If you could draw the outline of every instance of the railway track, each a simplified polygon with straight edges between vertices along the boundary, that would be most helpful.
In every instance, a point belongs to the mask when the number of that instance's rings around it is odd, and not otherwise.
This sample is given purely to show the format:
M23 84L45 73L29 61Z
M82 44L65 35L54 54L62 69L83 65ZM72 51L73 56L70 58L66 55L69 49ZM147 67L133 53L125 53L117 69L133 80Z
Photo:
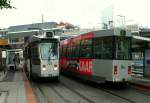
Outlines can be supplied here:
M118 94L108 89L100 88L99 89L104 91L117 97L125 100L131 103L136 103L136 101L134 101L123 96L118 95Z
M84 95L83 95L79 92L72 88L63 83L60 83L71 91L75 93L90 103L95 103L95 102L91 100Z
M122 99L130 103L141 103L142 99L143 101L143 103L147 103L149 102L144 100L148 99L149 101L150 93L146 93L144 92L138 91L134 89L129 86L128 86L125 88L120 88L120 90L119 90L115 88L116 89L109 87L111 86L107 87L104 85L102 85L94 83L94 86L93 84L91 85L90 83L90 86L88 82L88 84L86 83L79 83L82 84L92 87L99 89L97 91L101 90L112 95L117 97L118 98ZM77 80L72 79L75 81ZM141 98L143 97L146 99Z
M75 103L100 103L98 102L105 103L140 103L142 102L140 101L145 101L141 103L147 103L148 103L150 95L145 94L132 88L130 88L130 86L124 89L120 89L120 90L109 88L105 86L102 85L102 86L98 84L99 85L90 85L86 83L82 83L77 81L73 79L72 80L63 76L62 78L62 75L59 83L54 82L48 83L32 83L38 99L39 101L39 103Z
M38 96L39 94L41 96L40 98L44 98L43 99L44 102L42 102L42 103L53 103L57 103L59 100L57 102L57 98L56 101L53 100L55 99L51 100L50 99L51 95L48 92L47 94L48 90L53 91L53 95L52 93L53 97L55 95L57 97L59 97L59 99L62 100L61 103L96 103L85 96L71 88L66 85L62 83L56 84L51 84L47 83L43 85L42 83L42 85L40 84L34 84L34 88L35 86L36 85L36 88L38 88ZM65 92L66 90L69 95L70 93L70 96L74 95L74 97L68 97L68 95L65 95ZM40 101L42 101L42 100L39 100L39 101L39 103L41 103L41 102ZM39 98L40 97L39 96L36 97ZM40 94L39 93L40 91Z
M119 98L124 100L130 103L136 103L136 102L132 100L119 95L115 93L108 89L105 89L101 87L96 87L99 89L112 95ZM83 98L85 98L89 100L90 102L91 100L88 99L90 98L86 98L88 97L82 95L82 94L75 90L63 83L61 83L72 91L76 92L78 95L83 96ZM94 103L96 102L93 102L93 101L89 103Z

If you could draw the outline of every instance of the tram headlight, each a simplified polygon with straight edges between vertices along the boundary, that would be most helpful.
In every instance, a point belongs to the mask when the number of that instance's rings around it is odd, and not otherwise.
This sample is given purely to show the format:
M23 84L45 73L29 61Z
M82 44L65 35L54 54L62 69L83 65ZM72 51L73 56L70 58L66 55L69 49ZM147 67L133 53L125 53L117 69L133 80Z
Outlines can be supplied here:
M43 65L42 70L45 71L46 69L46 65Z
M41 69L44 71L47 69L44 67Z
M54 65L54 70L58 70L58 69L57 65Z
M58 68L56 67L54 67L54 70L58 70Z

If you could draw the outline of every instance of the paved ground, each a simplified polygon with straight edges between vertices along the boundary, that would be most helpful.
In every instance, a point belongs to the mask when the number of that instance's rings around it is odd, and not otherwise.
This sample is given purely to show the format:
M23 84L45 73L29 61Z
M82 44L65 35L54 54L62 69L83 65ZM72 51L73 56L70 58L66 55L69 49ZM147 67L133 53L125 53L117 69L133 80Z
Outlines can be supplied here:
M0 72L0 81L2 81L5 76L6 76L7 72L1 71Z
M36 96L38 99L38 103L149 103L150 99L150 94L146 92L135 89L128 86L125 88L120 87L118 88L119 85L114 87L113 85L97 84L88 82L81 81L78 79L68 77L61 75L60 80L59 82L52 81L44 82L42 81L44 80L37 82L32 82L32 86L36 95Z
M65 77L61 75L60 82L51 82L49 81L45 83L41 82L31 82L33 89L33 91L30 85L30 84L25 75L22 71L9 71L5 74L2 72L0 72L0 103L37 103L36 99L37 97L38 103L101 103L149 103L150 99L150 94L145 92L135 90L135 89L129 87L124 89L112 89L108 87L102 86L104 85L99 85L95 87L89 85L85 83L82 83L75 79L69 79L69 77ZM139 83L150 83L149 79L147 78L133 78L133 82L135 80ZM36 95L34 95L35 92ZM34 93L33 92L34 89Z
M30 90L31 88L29 83L25 77L23 72L21 71L8 71L6 75L2 77L1 76L0 89L0 94L1 92L0 99L0 103L35 103L35 100L33 100L33 94L32 90ZM0 74L3 75L3 73Z

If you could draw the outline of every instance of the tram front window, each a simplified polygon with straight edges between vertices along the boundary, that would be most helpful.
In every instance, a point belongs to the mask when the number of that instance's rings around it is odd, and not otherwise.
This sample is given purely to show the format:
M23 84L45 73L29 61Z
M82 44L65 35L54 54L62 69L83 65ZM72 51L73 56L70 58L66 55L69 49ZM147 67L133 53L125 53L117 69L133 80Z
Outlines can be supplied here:
M131 59L131 38L127 37L129 38L123 37L116 37L116 51L115 55L116 59L123 60L127 60Z
M41 59L45 60L54 59L58 59L58 53L57 48L58 50L57 45L57 43L41 43L40 46Z

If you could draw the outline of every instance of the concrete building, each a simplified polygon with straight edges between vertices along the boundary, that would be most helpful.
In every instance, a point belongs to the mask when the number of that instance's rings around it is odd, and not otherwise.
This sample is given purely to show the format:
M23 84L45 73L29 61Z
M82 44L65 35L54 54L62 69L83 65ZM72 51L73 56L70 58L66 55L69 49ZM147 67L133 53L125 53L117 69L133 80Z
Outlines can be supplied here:
M0 70L4 69L6 65L5 66L6 61L5 63L6 59L6 51L5 53L6 49L9 49L10 48L8 44L8 38L7 34L8 30L6 29L1 29L0 32Z
M150 77L150 61L149 63L150 59L150 29L140 28L135 31L132 31L132 35L135 36L140 36L136 38L137 39L133 38L132 43L132 58L134 62L134 66L133 73L135 73L135 75L142 76Z
M57 24L56 22L45 22L43 23L39 23L29 24L23 25L11 26L8 28L8 32L17 32L22 31L35 30L48 29L52 28L56 28Z
M26 37L34 35L37 35L43 32L43 30L47 30L52 28L56 28L57 27L57 23L55 22L46 22L42 23L28 24L24 25L10 26L8 29L8 41L9 45L13 48L22 48L24 44L25 38Z

